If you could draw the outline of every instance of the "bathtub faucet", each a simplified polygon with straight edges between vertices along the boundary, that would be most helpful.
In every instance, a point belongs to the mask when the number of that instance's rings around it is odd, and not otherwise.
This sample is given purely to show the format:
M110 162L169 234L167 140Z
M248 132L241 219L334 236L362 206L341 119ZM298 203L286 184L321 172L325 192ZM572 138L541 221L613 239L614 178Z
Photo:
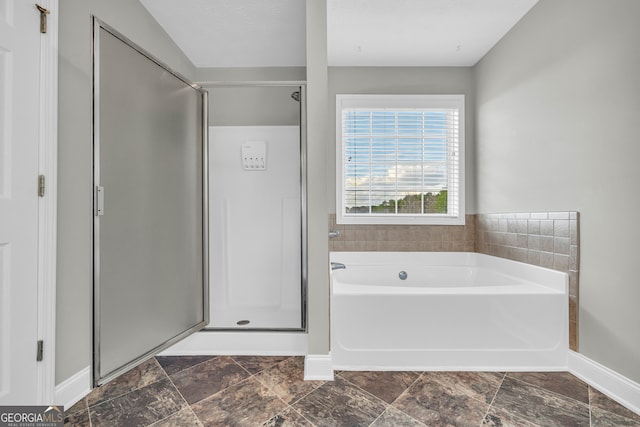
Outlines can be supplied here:
M336 262L331 262L331 270L343 269L347 269L346 268L345 264Z

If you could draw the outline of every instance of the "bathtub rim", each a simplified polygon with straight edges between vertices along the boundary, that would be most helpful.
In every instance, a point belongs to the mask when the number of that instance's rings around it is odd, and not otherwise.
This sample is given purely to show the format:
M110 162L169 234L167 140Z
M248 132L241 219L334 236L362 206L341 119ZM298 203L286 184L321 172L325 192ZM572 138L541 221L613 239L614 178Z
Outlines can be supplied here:
M383 252L369 251L332 251L329 255L330 262L337 262L345 264L346 268L352 267L381 266L393 266L397 269L405 269L412 265L426 266L430 265L439 266L472 266L486 268L514 277L525 283L533 283L559 293L568 293L569 277L568 273L522 262L474 252L409 252L387 251ZM334 276L341 270L330 270L330 278L331 292L334 292ZM466 287L461 289L471 290L474 288ZM409 289L419 289L416 287L409 287ZM401 288L394 285L395 289Z

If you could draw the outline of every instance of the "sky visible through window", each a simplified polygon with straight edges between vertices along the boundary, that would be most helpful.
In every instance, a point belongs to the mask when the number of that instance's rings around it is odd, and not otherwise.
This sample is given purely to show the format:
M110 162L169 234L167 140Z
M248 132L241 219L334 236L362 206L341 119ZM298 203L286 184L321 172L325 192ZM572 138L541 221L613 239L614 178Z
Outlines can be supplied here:
M411 195L439 194L448 187L447 171L448 143L452 140L451 114L457 115L457 111L444 109L399 110L343 109L344 168L345 178L344 186L345 208L348 213L362 213L371 212L373 207L393 201L392 204Z

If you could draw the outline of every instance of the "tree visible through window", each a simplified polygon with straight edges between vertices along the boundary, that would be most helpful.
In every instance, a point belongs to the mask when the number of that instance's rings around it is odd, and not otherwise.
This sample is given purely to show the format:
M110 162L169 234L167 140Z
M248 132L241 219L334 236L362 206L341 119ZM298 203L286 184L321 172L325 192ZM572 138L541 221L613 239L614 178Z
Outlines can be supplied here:
M462 121L464 96L392 96L338 95L338 153L340 172L338 202L338 222L346 223L463 223L464 217L461 200L462 189L463 141Z

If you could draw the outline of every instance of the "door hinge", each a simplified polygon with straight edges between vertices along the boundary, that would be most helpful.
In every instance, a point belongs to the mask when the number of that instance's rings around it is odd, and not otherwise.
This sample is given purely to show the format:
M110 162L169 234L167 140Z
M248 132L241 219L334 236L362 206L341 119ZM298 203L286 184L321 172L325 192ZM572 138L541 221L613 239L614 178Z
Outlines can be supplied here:
M37 4L35 4L35 6L38 10L40 13L40 32L44 34L45 33L47 33L47 14L51 14L49 10Z
M37 354L36 361L38 361L38 362L43 360L43 340L38 340L37 343Z
M39 175L38 184L38 193L39 197L44 197L45 193L45 176L43 175Z

